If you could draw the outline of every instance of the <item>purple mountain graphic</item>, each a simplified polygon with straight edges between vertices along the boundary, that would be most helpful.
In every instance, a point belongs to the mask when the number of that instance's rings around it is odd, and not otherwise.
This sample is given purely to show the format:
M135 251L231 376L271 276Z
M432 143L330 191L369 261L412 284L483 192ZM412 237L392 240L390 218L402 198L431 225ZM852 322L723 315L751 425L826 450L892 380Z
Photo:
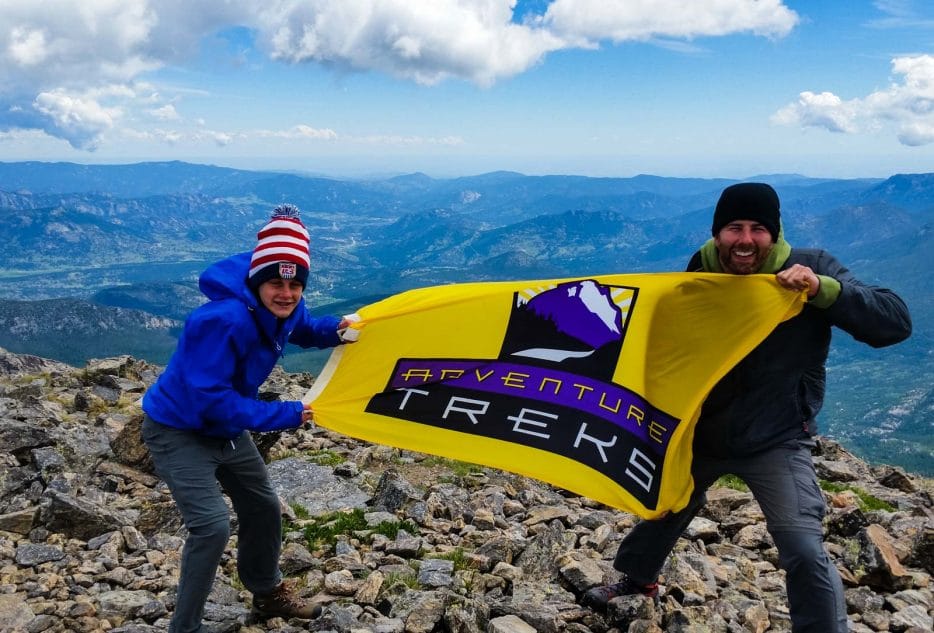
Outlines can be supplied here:
M557 331L579 341L588 349L560 349L552 347L539 347L513 352L513 355L524 356L559 361L572 357L579 358L587 356L608 343L621 341L622 337L622 313L609 294L608 289L591 280L585 280L565 283L533 297L524 307L526 312L540 319L550 322Z

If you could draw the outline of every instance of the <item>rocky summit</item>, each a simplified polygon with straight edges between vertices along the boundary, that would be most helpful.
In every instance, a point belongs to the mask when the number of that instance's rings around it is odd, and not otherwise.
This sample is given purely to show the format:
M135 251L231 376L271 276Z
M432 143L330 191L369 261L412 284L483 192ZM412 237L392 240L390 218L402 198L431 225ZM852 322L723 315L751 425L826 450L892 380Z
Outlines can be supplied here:
M285 527L282 570L301 591L323 605L322 616L310 621L258 618L236 573L236 535L228 544L205 615L208 632L315 631L400 633L474 632L723 633L790 631L783 576L760 509L739 482L724 480L711 490L709 504L684 535L664 567L659 598L632 596L612 600L606 613L596 613L578 603L584 590L618 579L611 565L618 542L638 518L542 483L492 469L366 443L318 427L256 437L282 501ZM91 361L81 368L0 350L0 633L81 632L142 633L165 631L174 606L184 528L164 484L155 476L139 437L140 397L162 368L126 356ZM890 466L869 466L832 441L821 440L814 456L829 509L825 524L827 547L843 578L852 631L930 632L934 627L934 516L931 481ZM299 399L314 380L311 375L276 371L264 387L261 397Z

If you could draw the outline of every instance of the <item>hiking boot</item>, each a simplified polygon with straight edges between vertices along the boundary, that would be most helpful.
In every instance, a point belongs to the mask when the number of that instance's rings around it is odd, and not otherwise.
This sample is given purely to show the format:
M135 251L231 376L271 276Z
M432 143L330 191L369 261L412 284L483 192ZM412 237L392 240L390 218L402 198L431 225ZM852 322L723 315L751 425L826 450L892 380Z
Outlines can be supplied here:
M253 608L263 616L272 617L312 619L317 618L322 612L321 606L298 596L285 582L281 582L271 593L262 595L253 595Z
M658 594L658 586L657 582L646 585L641 585L631 580L627 575L619 583L595 587L584 593L581 603L596 610L605 610L608 602L617 597L625 595L641 595L655 599Z

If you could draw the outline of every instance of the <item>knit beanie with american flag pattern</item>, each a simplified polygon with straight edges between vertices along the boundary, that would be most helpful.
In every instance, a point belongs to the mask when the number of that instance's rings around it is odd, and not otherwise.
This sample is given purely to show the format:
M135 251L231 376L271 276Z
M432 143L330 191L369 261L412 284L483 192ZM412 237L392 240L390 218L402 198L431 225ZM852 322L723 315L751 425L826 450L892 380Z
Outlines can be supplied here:
M309 235L300 218L300 211L296 206L289 204L276 206L270 219L257 234L258 243L252 255L248 281L250 288L256 290L263 282L276 278L298 280L305 287L309 273L310 264L309 251Z

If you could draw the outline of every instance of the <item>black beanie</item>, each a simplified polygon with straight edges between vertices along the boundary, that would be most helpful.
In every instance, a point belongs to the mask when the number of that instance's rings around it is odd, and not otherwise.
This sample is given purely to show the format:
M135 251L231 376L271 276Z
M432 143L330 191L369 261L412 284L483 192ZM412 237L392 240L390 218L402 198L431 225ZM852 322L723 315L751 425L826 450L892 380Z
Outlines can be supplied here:
M724 189L716 206L712 226L712 235L716 236L725 225L737 220L749 220L757 222L766 227L773 238L773 242L777 242L780 228L780 204L778 196L774 189L769 185L764 183L738 183Z

